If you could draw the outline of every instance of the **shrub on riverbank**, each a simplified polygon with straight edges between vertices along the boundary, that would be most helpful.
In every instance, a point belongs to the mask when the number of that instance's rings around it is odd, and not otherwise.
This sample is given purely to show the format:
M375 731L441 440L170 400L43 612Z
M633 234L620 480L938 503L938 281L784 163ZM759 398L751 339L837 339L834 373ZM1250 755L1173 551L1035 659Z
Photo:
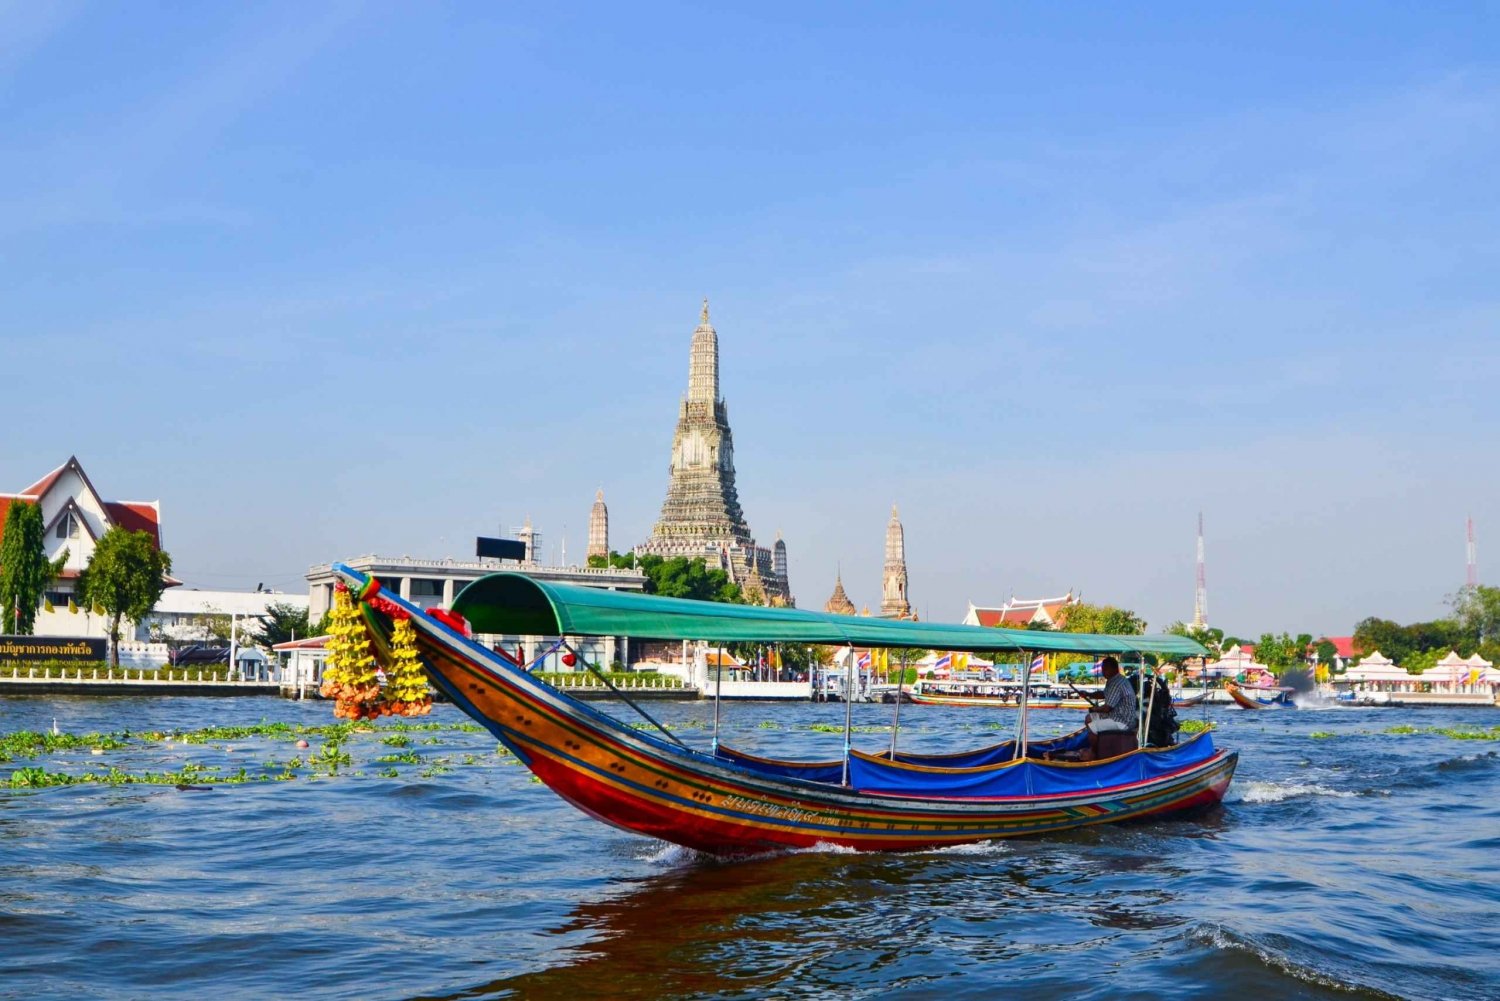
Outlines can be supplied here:
M10 677L27 677L68 680L81 677L85 679L136 680L142 678L147 680L200 681L226 681L230 672L226 665L179 668L163 665L156 668L112 667L105 661L53 661L19 661L0 664L0 680Z

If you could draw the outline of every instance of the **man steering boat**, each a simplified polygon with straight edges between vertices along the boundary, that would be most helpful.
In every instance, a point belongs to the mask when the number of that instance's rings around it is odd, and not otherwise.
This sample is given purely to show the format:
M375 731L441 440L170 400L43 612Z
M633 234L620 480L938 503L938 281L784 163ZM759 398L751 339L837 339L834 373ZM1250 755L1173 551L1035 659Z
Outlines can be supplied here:
M1101 663L1101 673L1106 680L1101 702L1091 702L1094 707L1087 715L1087 728L1089 732L1089 749L1085 760L1096 760L1099 756L1099 734L1104 733L1134 731L1137 725L1136 697L1133 688L1121 671L1118 661L1114 656L1106 656Z

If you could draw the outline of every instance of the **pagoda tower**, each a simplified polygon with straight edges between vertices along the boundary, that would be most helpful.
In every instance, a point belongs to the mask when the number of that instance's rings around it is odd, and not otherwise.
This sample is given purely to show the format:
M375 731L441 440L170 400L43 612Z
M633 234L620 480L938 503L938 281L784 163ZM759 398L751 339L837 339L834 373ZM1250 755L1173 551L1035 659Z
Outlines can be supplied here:
M832 614L849 615L855 615L857 610L853 603L848 597L842 583L840 571L836 577L836 584L833 593L825 604L825 612Z
M687 393L681 401L669 468L669 487L659 518L639 552L667 557L692 555L728 572L733 580L744 583L754 576L767 602L782 603L790 600L783 554L756 545L739 504L735 480L732 433L727 419L727 405L719 395L719 349L717 333L709 319L708 301L704 300L699 324L692 335Z
M899 518L897 507L893 505L891 517L887 527L881 610L881 616L904 619L910 617L911 611L907 590L907 572L904 547L904 530Z
M601 556L607 558L609 554L608 527L608 512L603 497L602 487L596 493L596 499L591 510L588 533L587 557Z

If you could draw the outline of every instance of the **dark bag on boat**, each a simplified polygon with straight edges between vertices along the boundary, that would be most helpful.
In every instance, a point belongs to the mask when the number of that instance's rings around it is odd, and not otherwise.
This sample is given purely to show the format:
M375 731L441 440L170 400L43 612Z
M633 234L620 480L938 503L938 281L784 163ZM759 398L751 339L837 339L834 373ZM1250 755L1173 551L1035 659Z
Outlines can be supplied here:
M1143 680L1138 676L1136 680L1137 697L1143 700L1141 705L1149 708L1145 744L1149 747L1168 747L1177 744L1179 727L1170 691L1166 683L1160 677L1148 677Z

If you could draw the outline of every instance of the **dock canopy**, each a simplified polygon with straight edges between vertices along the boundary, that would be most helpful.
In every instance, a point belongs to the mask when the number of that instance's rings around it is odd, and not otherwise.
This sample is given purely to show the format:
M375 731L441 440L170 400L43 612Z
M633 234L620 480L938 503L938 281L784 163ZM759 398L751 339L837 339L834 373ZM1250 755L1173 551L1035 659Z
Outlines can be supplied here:
M884 648L917 648L968 651L1070 652L1100 654L1148 653L1166 656L1205 656L1205 649L1189 638L1173 635L1107 635L1006 629L838 615L801 610L687 600L542 581L520 573L505 572L488 575L466 586L453 602L453 610L464 616L476 633L515 635L629 636L661 640L703 640L723 642L792 642Z

